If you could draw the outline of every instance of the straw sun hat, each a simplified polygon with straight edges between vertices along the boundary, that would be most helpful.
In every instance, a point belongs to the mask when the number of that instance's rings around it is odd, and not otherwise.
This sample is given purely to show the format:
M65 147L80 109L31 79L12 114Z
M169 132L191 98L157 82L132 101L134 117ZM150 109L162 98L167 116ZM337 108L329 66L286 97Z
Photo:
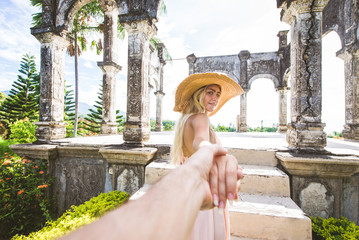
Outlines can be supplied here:
M175 106L173 110L177 112L182 112L188 103L192 96L198 89L207 85L216 84L221 87L221 95L219 99L217 107L215 108L213 112L209 113L209 116L211 116L218 112L223 105L230 99L243 93L243 90L238 83L226 75L221 73L200 73L196 74L193 74L189 76L180 83L176 90L175 97Z

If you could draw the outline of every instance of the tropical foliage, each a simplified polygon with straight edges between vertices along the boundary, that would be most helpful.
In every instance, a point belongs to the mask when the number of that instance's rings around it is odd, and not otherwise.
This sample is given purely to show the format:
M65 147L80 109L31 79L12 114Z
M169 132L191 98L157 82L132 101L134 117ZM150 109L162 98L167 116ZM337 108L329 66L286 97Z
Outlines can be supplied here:
M100 89L98 93L98 99L93 106L95 108L93 109L88 109L90 112L84 119L81 123L82 128L94 134L99 134L101 129L102 118L103 104L103 92L102 85L100 85ZM116 110L116 121L118 124L118 132L122 132L124 123L124 119L123 115L121 115L119 110Z
M16 155L8 155L6 152L0 159L0 239L6 239L16 234L27 234L30 232L41 228L46 221L51 220L50 211L49 212L50 204L46 195L47 193L47 189L50 185L51 180L47 172L47 162L41 160L35 161L31 161L24 158L21 158Z
M33 232L27 236L15 236L12 240L23 239L55 239L60 237L82 226L90 223L94 221L98 218L103 215L107 212L121 205L126 202L129 197L127 193L123 192L115 191L107 193L103 193L78 206L73 206L60 217L55 221L47 222L46 226L37 232Z
M28 119L30 121L37 121L38 119L39 106L40 88L40 76L36 69L35 58L27 54L25 54L22 59L20 66L19 74L17 79L12 85L9 95L5 98L1 104L0 109L0 121L7 130L10 126L8 125L20 120Z
M326 219L319 217L311 217L312 222L313 240L324 240L328 239L339 240L352 240L359 239L359 227L354 222L350 221L346 218L343 217L338 219L336 218L330 218Z

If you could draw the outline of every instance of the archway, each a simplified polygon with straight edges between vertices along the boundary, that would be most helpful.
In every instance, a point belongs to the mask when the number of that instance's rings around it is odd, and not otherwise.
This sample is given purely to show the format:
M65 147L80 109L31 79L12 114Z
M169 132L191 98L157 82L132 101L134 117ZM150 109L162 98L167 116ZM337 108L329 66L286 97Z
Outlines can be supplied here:
M334 132L340 133L342 130L345 123L345 101L344 66L343 60L336 57L336 53L341 47L341 42L339 37L336 32L333 31L323 37L322 44L322 54L323 52L322 61L322 122L326 124L325 131L328 135L335 135Z
M247 124L250 128L261 127L272 127L278 125L278 94L275 90L275 86L273 80L266 78L257 78L255 81L251 82L250 90L247 94L247 105L248 103L247 112Z

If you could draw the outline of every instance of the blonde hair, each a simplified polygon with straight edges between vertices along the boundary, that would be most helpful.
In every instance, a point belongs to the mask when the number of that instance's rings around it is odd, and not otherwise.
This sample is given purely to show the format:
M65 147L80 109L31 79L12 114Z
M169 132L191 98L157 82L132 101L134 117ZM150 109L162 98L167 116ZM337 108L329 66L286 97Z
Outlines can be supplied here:
M174 144L172 154L172 161L175 165L179 165L182 161L184 156L183 155L183 135L185 123L187 122L188 118L195 114L201 113L205 113L206 111L203 102L204 97L207 86L200 88L192 95L182 112L182 115L177 122L175 131Z

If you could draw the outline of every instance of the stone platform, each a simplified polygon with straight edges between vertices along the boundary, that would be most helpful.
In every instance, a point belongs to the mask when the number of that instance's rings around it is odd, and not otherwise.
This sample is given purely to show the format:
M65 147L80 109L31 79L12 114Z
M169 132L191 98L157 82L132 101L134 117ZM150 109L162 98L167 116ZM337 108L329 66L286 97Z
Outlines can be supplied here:
M246 133L228 132L218 132L217 134L221 141L224 147L241 149L264 150L288 150L288 145L286 141L286 133L270 133L250 132ZM82 137L61 139L51 141L54 143L65 145L84 145L99 146L123 144L123 135L100 135L102 136ZM340 139L327 138L327 145L326 150L335 154L343 154L347 155L350 154L359 156L359 141L352 141ZM150 140L145 143L147 145L158 145L156 144L172 145L173 143L174 132L151 132Z

